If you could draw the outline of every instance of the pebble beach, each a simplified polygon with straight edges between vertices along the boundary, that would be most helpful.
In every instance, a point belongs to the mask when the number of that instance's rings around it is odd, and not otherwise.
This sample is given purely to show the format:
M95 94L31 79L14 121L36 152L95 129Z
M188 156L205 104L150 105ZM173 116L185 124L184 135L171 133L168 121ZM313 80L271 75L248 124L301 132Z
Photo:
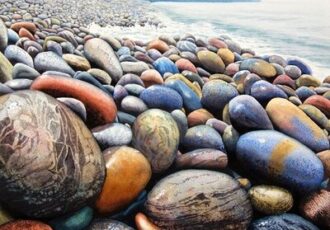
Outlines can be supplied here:
M41 0L0 0L0 230L99 230L118 229L157 230L161 229L246 230L330 230L330 75L322 79L313 75L313 69L301 58L260 54L224 34L203 38L182 30L177 36L161 34L151 40L141 40L119 36L114 33L90 30L91 25L124 27L139 26L163 27L148 1L92 0L87 1Z

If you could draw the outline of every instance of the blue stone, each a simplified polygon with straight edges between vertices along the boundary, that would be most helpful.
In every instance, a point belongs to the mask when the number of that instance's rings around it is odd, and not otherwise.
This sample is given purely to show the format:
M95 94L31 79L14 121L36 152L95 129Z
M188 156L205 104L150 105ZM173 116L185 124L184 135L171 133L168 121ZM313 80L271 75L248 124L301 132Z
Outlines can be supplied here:
M130 95L137 96L137 97L146 89L142 86L137 84L126 84L124 87Z
M297 58L288 58L287 60L287 64L290 65L294 65L298 67L301 71L302 74L306 74L310 75L314 74L312 73L312 69L303 61Z
M187 52L196 53L197 46L192 42L188 41L180 41L177 43L177 47L181 52L185 52L185 51Z
M303 102L308 98L314 95L316 95L316 92L315 92L311 89L305 86L303 86L299 88L296 91L296 93L300 100Z
M140 95L140 97L149 108L156 108L168 111L170 112L176 109L181 109L183 105L183 101L182 98L179 93L178 93L174 90L168 87L160 85L153 85L144 90Z
M323 181L324 175L324 169L322 163L316 155L308 148L296 140L277 131L266 130L264 131L252 131L241 136L238 141L236 151L236 157L241 164L246 166L247 169L257 177L271 183L277 184L297 192L304 194L318 189Z
M182 143L182 144L185 149L185 150L190 151L197 149L206 148L211 148L219 150L225 153L226 153L225 147L221 137L219 133L213 128L207 125L199 125L191 128L187 131Z
M276 86L266 81L262 80L261 80L254 83L251 88L251 95L261 103L265 103L274 98L287 98L287 96L284 91L279 88Z
M164 74L168 72L173 74L178 73L179 73L179 71L176 65L169 59L165 57L162 57L153 62L153 64L154 68L163 76Z
M123 55L130 55L130 49L127 47L121 47L117 52L117 54L119 57Z
M8 44L16 44L16 43L19 39L19 35L13 30L11 29L6 30L8 31Z
M184 107L187 111L189 113L195 110L202 108L201 101L200 103L200 98L194 93L192 89L187 86L183 81L179 80L171 80L171 81L165 83L166 86L171 88L178 92L181 96L183 100L183 103Z

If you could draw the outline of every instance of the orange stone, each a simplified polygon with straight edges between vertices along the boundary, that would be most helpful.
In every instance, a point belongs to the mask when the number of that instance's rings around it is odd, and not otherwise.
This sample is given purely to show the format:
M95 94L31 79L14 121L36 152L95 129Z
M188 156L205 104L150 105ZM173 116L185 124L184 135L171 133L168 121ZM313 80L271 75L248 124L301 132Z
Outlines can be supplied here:
M147 50L151 49L155 49L161 52L162 53L163 53L169 50L169 47L164 41L157 39L152 41L148 44L147 49Z
M225 64L227 66L232 63L234 63L235 59L235 56L233 52L227 48L220 48L217 53L221 58Z
M31 22L17 22L11 25L11 29L12 29L17 32L22 28L24 28L28 30L32 33L34 34L37 30L37 28L35 24Z
M152 85L158 84L162 85L164 81L162 77L159 73L159 72L153 69L148 69L150 70L145 70L141 75L140 77L143 82L146 88Z
M154 224L142 213L137 213L135 217L135 223L138 230L159 230L161 229Z
M96 208L100 214L108 214L121 209L129 204L138 196L148 183L151 177L151 167L148 161L141 152L130 147L124 146L119 147L113 147L108 149L103 152L106 166L106 178L101 192L96 202Z
M42 75L37 78L32 84L30 88L33 90L37 90L42 91L54 97L72 97L81 101L85 105L87 112L87 122L88 126L93 127L106 124L111 123L115 120L116 116L117 110L116 106L112 98L104 92L96 87L86 82L66 77L58 76Z
M227 44L223 41L219 40L221 39L215 38L210 38L208 41L208 42L210 45L215 47L219 49L222 48L228 48Z
M0 230L52 230L52 228L50 226L38 221L26 220L19 220L11 222L0 226Z
M198 125L202 125L206 124L207 120L211 118L214 118L214 116L209 112L205 109L199 109L192 112L188 115L188 123L189 127L192 127Z
M330 178L330 150L327 150L317 153L317 155L320 159L323 164L325 171L325 173L326 177Z
M35 39L33 35L32 35L30 31L24 28L21 28L19 31L19 37L25 37L29 39L34 41Z
M197 73L197 70L193 63L186 59L182 58L178 60L175 63L178 68L180 71L187 70L192 72Z
M310 97L305 100L304 104L308 104L313 105L319 109L329 118L330 118L330 100L322 96L318 95L315 95Z

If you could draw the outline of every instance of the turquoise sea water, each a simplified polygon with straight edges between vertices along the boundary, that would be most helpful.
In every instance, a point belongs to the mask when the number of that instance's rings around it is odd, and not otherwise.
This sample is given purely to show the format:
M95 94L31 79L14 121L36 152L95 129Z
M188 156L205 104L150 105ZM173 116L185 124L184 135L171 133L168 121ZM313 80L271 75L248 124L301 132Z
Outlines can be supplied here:
M143 28L139 27L122 29L123 28L111 28L116 33L121 33L129 37L142 39L155 37L160 34L166 34L173 35L191 33L199 37L205 38L222 34L227 34L237 41L244 47L250 48L254 50L259 54L277 54L300 57L312 66L316 76L323 78L330 74L330 0L262 0L259 2L185 2L157 2L151 3L155 16L158 17L164 26L157 29L151 26Z

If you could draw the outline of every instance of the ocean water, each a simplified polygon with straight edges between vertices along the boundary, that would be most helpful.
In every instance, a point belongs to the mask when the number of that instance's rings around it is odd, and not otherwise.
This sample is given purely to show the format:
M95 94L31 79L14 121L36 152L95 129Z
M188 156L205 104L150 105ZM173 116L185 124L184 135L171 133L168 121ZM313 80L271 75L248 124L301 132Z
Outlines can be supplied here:
M138 26L128 28L112 27L102 30L102 32L110 32L118 36L122 36L137 39L153 39L161 34L174 35L181 35L189 33L202 38L206 38L223 34L229 35L234 40L240 43L242 47L254 49L258 54L279 54L285 56L298 56L309 64L314 71L314 75L322 79L330 74L330 0L262 0L259 2L186 2L155 2L151 3L151 13L161 21L161 28L156 28L153 26L142 27ZM94 25L91 29L99 32L102 29Z

